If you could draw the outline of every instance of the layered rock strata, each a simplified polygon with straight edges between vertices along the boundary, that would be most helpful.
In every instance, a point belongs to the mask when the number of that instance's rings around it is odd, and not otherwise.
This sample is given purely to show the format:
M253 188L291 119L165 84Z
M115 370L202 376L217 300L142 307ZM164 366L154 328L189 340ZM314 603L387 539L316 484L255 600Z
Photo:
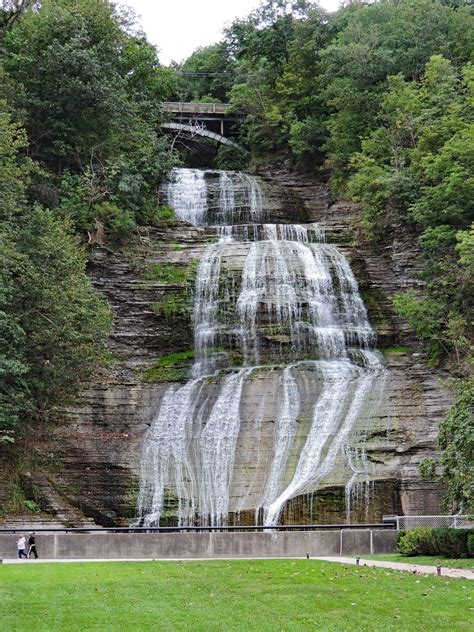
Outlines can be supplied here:
M109 343L115 364L98 372L73 408L58 412L56 428L36 432L36 449L51 456L51 462L26 473L53 519L61 519L67 509L70 523L79 523L82 516L105 526L129 523L134 518L138 491L142 438L154 419L170 379L183 379L192 361L193 337L190 312L194 262L201 258L208 244L216 239L216 230L175 222L158 229L143 229L136 242L118 252L101 246L93 249L89 271L94 285L105 294L112 307L116 323ZM441 417L449 404L449 396L441 384L443 373L428 369L423 357L412 347L413 337L405 322L394 314L390 298L395 292L418 286L415 239L400 230L382 252L354 245L358 208L353 205L332 202L326 184L280 171L262 173L267 195L269 221L295 223L317 222L327 227L328 237L349 259L378 338L389 372L386 388L387 402L374 416L354 458L362 458L375 475L361 481L354 479L351 489L346 489L347 480L337 468L329 481L314 494L297 497L286 503L282 522L306 522L380 521L382 514L401 513L410 514L437 513L440 491L437 484L421 480L418 468L421 459L435 455L437 431ZM255 519L242 500L251 494L252 471L258 476L250 427L246 433L245 420L238 446L240 457L235 470L235 497L230 501L241 522L252 523ZM263 395L256 375L244 404L244 418L254 419L254 408ZM275 423L271 406L262 418L262 425ZM265 389L274 390L277 384L265 379ZM261 445L260 454L264 457L270 446ZM170 505L168 513L172 524L174 508ZM352 500L348 517L348 492ZM272 401L272 392L265 394Z

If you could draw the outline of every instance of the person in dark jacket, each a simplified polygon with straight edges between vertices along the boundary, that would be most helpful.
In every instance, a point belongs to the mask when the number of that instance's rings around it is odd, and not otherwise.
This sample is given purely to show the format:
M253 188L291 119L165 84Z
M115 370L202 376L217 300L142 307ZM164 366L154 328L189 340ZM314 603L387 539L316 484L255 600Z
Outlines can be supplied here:
M33 553L36 560L38 557L36 546L35 532L33 532L29 534L28 543L28 551L27 556L29 559Z

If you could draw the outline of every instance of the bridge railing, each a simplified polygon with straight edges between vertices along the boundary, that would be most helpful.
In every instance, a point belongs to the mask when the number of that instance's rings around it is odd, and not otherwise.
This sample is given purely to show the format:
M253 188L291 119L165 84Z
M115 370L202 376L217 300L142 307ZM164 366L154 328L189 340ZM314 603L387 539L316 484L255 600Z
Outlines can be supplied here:
M229 107L229 104L223 103L205 103L183 102L163 102L162 105L164 111L177 114L209 114L224 115Z

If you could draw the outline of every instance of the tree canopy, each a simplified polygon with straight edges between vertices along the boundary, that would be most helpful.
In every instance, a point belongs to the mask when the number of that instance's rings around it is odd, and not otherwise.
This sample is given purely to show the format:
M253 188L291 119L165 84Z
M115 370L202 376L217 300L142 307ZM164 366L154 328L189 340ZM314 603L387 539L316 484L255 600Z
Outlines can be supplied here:
M9 441L32 420L46 422L54 407L72 400L97 364L107 359L105 343L111 326L111 311L102 296L92 288L86 273L87 256L83 245L100 225L113 239L131 231L137 223L152 222L157 211L157 189L177 159L166 138L158 130L162 119L161 102L175 92L178 80L172 70L160 66L156 51L135 27L131 13L120 12L112 2L89 0L44 0L40 3L23 1L3 2L0 12L0 157L0 246L1 260L0 283L0 436Z

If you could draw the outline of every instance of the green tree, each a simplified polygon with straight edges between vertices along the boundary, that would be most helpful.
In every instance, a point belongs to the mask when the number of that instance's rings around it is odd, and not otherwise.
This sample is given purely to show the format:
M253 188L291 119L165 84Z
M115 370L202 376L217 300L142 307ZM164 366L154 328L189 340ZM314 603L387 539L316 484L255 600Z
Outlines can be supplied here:
M21 154L27 144L25 132L17 124L13 123L7 110L5 101L0 101L0 289L0 442L7 437L6 433L12 430L19 422L22 415L29 409L30 401L26 376L28 369L25 357L25 335L18 321L17 315L13 307L15 292L15 284L11 269L21 266L22 258L16 251L11 235L16 224L24 216L26 209L26 189L33 164Z
M35 0L2 0L0 3L0 40L13 26L21 17L25 11L38 4Z
M14 306L21 326L26 336L26 357L29 367L29 379L37 413L42 417L48 413L53 406L71 399L90 374L91 367L104 357L105 341L111 325L110 311L107 304L91 286L85 271L86 257L67 224L55 218L52 213L38 209L33 212L30 219L21 231L17 240L17 251L24 256L23 267L14 271L16 286Z
M116 207L120 225L147 221L155 208L158 188L175 159L166 138L157 131L162 120L161 101L176 90L176 79L172 72L159 66L155 50L138 34L131 33L125 20L109 2L58 0L45 0L38 11L27 11L5 37L4 67L17 88L11 96L11 105L27 131L30 155L42 165L47 173L33 189L38 202L51 208L60 206L62 213L69 212L81 230L89 229L101 215L100 204L106 202Z
M361 141L376 125L386 86L386 77L399 73L406 80L419 81L431 55L440 54L459 64L468 61L471 49L469 40L472 27L472 19L467 8L457 10L444 6L438 0L382 0L371 5L347 6L344 26L333 42L322 54L328 103L335 109L328 122L329 137L326 143L329 164L342 178L334 180L340 186L344 183L351 157L361 147Z
M109 306L91 286L85 271L86 257L66 222L55 218L52 213L32 208L28 199L28 187L39 168L24 153L27 143L25 131L12 121L4 102L0 102L0 191L0 439L11 438L20 430L28 419L45 419L52 407L71 400L90 374L95 364L105 357L105 343L111 324Z
M32 174L36 168L35 163L24 154L28 144L25 131L19 124L14 122L4 99L0 99L0 218L1 226L5 228L15 222L25 211L27 199L27 194L26 190ZM2 75L0 67L0 80Z
M235 76L235 61L231 59L228 47L226 42L221 42L210 46L198 49L177 69L180 76L181 100L216 102L226 102L228 93L233 83Z
M22 258L15 250L14 245L5 232L0 232L0 443L12 438L15 430L25 416L32 408L32 403L28 380L29 368L26 357L26 335L20 324L15 308L15 295L16 291L13 272L22 266Z
M275 99L279 111L289 126L288 137L292 155L302 164L311 164L315 159L319 162L323 154L322 148L327 136L326 122L329 112L323 93L321 54L333 37L335 32L333 24L325 12L319 9L309 9L306 19L296 21L293 36L288 45L288 61L281 76L276 82Z
M462 374L467 371L472 303L472 276L469 266L469 227L472 215L474 147L469 109L472 86L470 64L458 72L448 60L436 54L428 62L425 73L419 82L407 81L400 75L388 79L388 90L381 100L380 126L362 142L362 151L354 155L351 165L355 172L349 181L348 193L363 205L366 232L369 236L381 238L393 221L412 223L419 232L423 263L422 278L425 283L425 296L398 296L395 302L397 308L411 323L421 339L427 343L433 361L439 361L442 357L451 356L456 371Z
M236 78L235 83L229 94L232 107L243 115L242 140L252 151L255 156L263 157L271 153L284 151L290 133L291 117L281 111L276 94L276 86L283 74L290 56L290 45L294 37L297 22L306 18L311 8L309 3L303 1L291 2L283 0L268 0L245 19L235 21L226 32L226 41L230 52L236 59Z
M89 162L92 152L111 139L122 118L122 111L126 106L123 81L118 71L123 34L113 16L113 8L105 2L46 0L39 11L28 11L5 38L5 69L15 81L24 88L18 92L16 107L25 113L24 121L33 157L39 158L58 175L67 169L78 169Z
M460 510L466 513L473 513L474 507L474 382L470 380L457 380L452 386L455 396L455 402L446 415L441 425L439 437L439 444L442 451L441 462L443 466L442 479L447 486L446 503L447 511L456 511Z

